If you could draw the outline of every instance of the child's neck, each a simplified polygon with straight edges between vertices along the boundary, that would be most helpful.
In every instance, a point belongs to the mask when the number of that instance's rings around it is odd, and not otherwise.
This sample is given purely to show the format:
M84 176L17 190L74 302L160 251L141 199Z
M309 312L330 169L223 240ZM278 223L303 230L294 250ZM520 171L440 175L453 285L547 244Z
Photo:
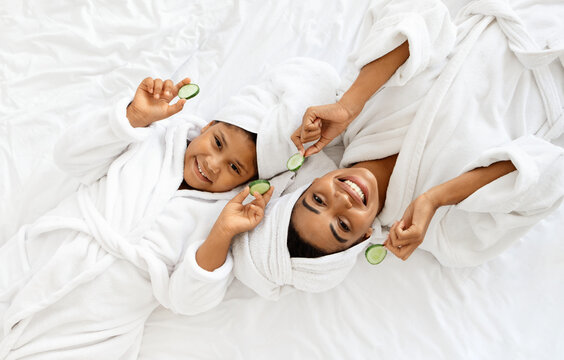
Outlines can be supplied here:
M394 154L385 158L375 160L367 161L357 163L352 167L359 167L364 168L370 171L375 177L377 181L379 203L378 206L378 214L384 206L386 198L387 189L389 184L390 178L394 168L398 155Z

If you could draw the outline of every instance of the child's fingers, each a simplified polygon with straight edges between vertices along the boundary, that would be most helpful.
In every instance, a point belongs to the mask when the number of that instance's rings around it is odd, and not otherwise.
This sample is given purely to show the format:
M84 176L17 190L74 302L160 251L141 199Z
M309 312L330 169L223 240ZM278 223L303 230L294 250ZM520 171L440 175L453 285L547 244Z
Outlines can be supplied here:
M164 82L160 79L158 78L154 80L154 86L153 90L154 98L158 99L159 98L162 91L163 83Z
M266 206L266 202L264 197L260 193L255 191L252 195L256 198L251 202L251 205L260 206L258 207L263 208Z
M163 89L164 95L167 96L167 97L172 95L174 86L172 80L169 79L164 82Z
M237 194L231 201L231 202L242 203L249 194L250 190L251 189L247 186L245 186L242 190L242 191Z
M177 113L182 110L184 105L185 105L186 101L185 99L179 99L175 104L168 106L167 111L167 117L171 116Z
M185 78L179 82L175 85L173 95L176 96L177 96L179 89L183 86L191 83L191 79L189 78Z
M274 188L274 186L271 186L268 191L264 194L263 195L264 201L265 199L265 204L268 204L273 194Z
M139 87L146 91L150 93L153 93L154 81L151 77L146 77L141 83Z
M191 83L191 79L187 77L185 78L176 84L175 87L178 89L185 85L189 84Z

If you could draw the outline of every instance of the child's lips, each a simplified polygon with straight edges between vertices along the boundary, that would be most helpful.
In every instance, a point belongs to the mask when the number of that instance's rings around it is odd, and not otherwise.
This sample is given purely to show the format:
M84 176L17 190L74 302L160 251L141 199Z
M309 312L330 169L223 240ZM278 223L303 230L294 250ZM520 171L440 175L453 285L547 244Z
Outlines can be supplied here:
M212 181L205 176L203 171L196 158L194 158L194 166L193 170L197 178L204 182L208 183L212 183Z

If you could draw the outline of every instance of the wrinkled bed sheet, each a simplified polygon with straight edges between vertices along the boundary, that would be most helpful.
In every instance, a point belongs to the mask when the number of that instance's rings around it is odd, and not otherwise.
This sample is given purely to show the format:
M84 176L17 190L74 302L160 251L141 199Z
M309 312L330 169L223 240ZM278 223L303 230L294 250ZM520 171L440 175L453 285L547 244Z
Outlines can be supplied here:
M78 186L53 165L52 148L58 136L84 113L99 107L110 106L115 98L130 93L145 76L179 79L186 75L202 86L202 93L188 103L184 110L210 119L231 94L254 81L263 68L299 54L327 61L342 71L368 0L260 1L205 0L139 1L27 1L4 2L0 8L0 241L0 245L23 224L31 222ZM235 280L221 306L199 316L183 317L159 307L146 323L140 359L276 359L299 358L349 359L374 358L399 359L555 359L564 357L564 236L564 207L560 208L500 257L479 267L455 269L441 267L430 254L418 250L406 263L389 256L379 267L360 262L342 286L322 294L293 293L276 302L264 301ZM452 13L467 1L445 1Z

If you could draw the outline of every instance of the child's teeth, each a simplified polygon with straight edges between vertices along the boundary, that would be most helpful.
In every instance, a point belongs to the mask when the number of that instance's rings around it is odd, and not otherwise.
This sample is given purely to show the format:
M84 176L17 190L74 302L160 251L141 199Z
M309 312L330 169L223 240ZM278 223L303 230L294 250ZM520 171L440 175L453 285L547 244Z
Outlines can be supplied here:
M209 180L209 178L205 175L200 167L199 163L198 166L197 165L199 171L201 175L205 177L205 178Z
M365 196L364 194L358 185L353 182L349 180L345 180L345 183L349 186L359 195L362 200L363 202L365 198Z

